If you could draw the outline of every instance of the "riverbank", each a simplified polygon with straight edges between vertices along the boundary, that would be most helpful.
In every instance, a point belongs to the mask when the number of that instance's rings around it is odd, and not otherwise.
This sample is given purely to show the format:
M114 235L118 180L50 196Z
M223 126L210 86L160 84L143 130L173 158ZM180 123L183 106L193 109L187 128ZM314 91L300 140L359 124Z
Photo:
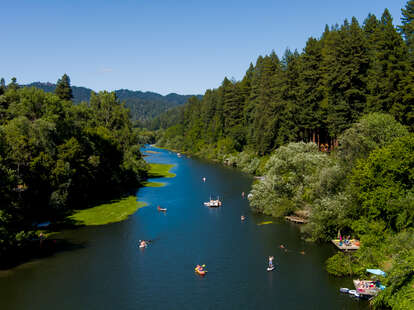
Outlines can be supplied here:
M72 221L79 225L88 226L103 225L111 223L123 221L133 214L139 209L147 205L145 202L137 201L137 196L130 196L128 197L119 199L90 208L81 210L75 210L74 214L68 217ZM175 177L175 174L170 172L170 169L175 165L167 164L160 164L150 163L148 174L149 178L170 178ZM160 187L165 186L166 183L146 181L142 183L143 187Z
M82 210L75 210L74 214L68 217L69 219L75 221L76 225L89 226L103 225L122 221L126 219L140 208L148 205L144 202L137 201L136 196L128 196L130 197L123 198L90 208Z
M123 221L136 212L138 209L147 205L145 202L137 201L136 196L128 196L130 197L123 198L107 203L90 208L81 210L75 210L75 213L68 218L82 225L88 226L101 225ZM176 175L169 170L175 165L163 164L157 164L151 163L149 166L148 177L151 178L163 178L161 177L171 178ZM143 187L162 187L166 183L146 181L142 183Z

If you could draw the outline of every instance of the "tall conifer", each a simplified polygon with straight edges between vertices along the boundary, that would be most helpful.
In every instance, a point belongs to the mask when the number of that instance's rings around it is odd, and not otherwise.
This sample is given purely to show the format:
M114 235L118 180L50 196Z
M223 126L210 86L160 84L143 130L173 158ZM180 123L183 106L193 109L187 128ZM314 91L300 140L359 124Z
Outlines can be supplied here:
M67 100L72 100L73 98L72 90L70 84L70 80L69 76L65 73L62 77L62 78L58 80L56 86L55 93L60 99Z

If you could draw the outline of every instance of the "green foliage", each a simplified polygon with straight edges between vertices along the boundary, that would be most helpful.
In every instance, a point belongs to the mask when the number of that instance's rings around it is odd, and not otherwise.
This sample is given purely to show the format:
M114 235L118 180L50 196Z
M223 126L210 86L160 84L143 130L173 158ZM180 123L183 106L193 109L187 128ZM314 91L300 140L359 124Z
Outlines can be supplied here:
M351 167L354 165L356 160L360 158L365 158L375 149L386 145L390 143L396 138L405 136L408 134L408 130L394 119L390 114L372 113L366 115L360 119L360 121L344 132L340 137L339 157L344 165Z
M343 276L352 275L354 274L353 267L353 259L352 255L347 254L349 253L338 252L338 253L328 259L326 263L327 271L331 274L337 276Z
M105 92L94 94L90 104L73 105L70 101L34 88L21 88L8 86L1 98L2 106L0 124L0 236L1 242L0 251L1 265L7 257L17 256L18 249L25 246L24 239L30 236L35 222L59 220L72 212L73 205L79 208L88 206L97 200L110 199L121 192L136 188L146 176L147 167L140 153L138 143L140 139L139 133L133 128L127 111L113 93Z
M386 222L388 228L397 231L405 227L413 227L414 207L412 198L414 182L414 135L410 134L405 137L397 139L387 146L373 151L366 160L359 161L355 168L351 179L358 206L355 210L355 214L359 217L366 217L369 221L382 220Z
M318 147L312 143L291 143L286 146L282 146L273 153L267 162L265 170L267 171L264 177L264 180L254 185L251 192L253 196L250 200L251 205L256 211L275 216L281 216L293 212L296 208L307 209L309 202L308 186L315 182L319 171L324 167L331 166L333 162L327 155L318 151Z

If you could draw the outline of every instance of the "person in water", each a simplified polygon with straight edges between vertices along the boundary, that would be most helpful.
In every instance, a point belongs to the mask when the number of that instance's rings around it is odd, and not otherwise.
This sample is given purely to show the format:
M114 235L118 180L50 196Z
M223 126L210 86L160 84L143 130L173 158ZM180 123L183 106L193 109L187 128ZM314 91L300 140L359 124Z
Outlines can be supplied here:
M140 245L139 245L141 248L149 246L148 245L148 244L145 240L141 240L140 243Z

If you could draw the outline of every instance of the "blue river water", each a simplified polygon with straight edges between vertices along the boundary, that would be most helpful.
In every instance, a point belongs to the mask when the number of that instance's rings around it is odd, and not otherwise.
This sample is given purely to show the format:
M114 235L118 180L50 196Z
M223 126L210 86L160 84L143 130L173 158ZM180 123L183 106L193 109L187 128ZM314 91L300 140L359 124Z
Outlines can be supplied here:
M138 200L147 202L148 206L142 208L123 222L100 226L79 228L62 232L59 237L69 241L77 246L49 257L27 263L10 270L0 272L0 309L16 310L77 309L295 309L368 309L368 303L340 293L339 287L352 287L352 279L338 279L328 275L324 268L326 259L336 252L332 245L308 243L301 240L298 225L251 213L246 199L242 198L241 192L249 192L253 181L252 177L235 169L192 158L178 157L176 153L147 146L143 151L153 151L146 158L149 162L174 164L172 171L177 177L152 180L166 183L165 187L144 187L137 192ZM211 197L221 196L223 207L214 209L202 205ZM207 276L201 277L194 273L195 264L206 264ZM266 270L269 255L275 256L276 269L271 273ZM148 248L140 249L136 246L140 239L152 240ZM167 213L157 212L157 205L167 209ZM246 221L241 221L240 215L246 215Z

